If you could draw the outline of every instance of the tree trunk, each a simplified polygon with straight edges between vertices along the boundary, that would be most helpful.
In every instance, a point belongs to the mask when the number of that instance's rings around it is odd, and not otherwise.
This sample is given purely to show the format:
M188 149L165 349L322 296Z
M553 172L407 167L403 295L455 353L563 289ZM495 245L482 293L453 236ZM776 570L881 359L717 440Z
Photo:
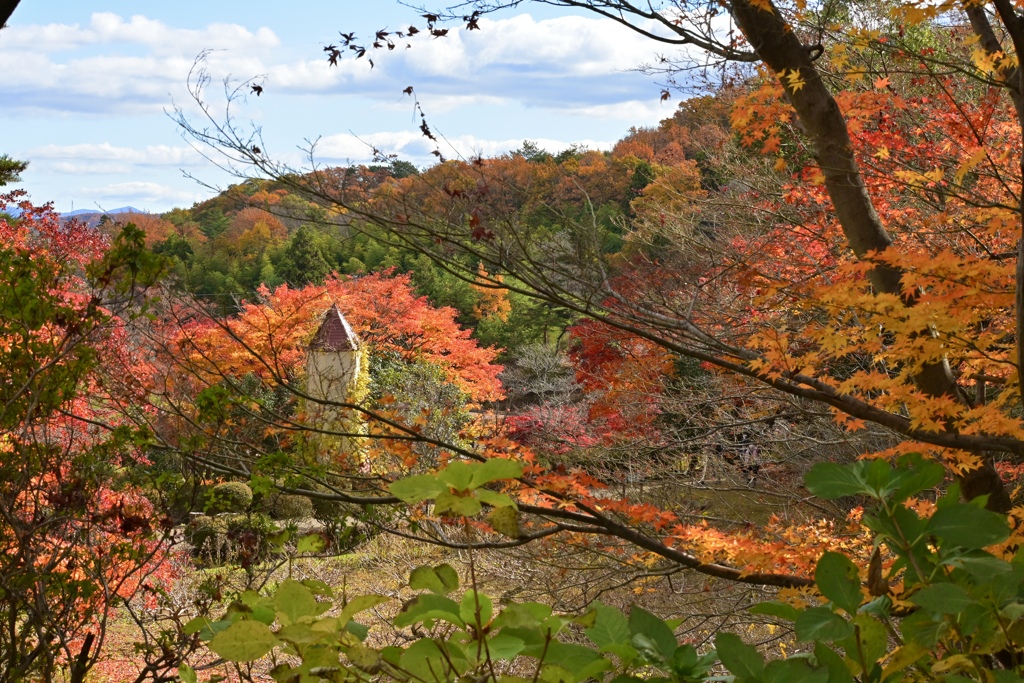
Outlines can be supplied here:
M841 111L814 67L810 50L801 43L793 30L772 5L770 11L753 5L747 0L733 0L731 13L751 46L769 69L776 74L797 72L804 85L797 90L787 89L791 102L814 147L836 215L851 249L860 258L888 249L893 243L873 205L854 155L852 143ZM988 494L987 506L994 511L1008 512L1011 506L1010 497L988 456L983 456L983 466L959 475L964 496L969 499ZM957 385L948 361L924 366L914 380L920 390L931 396L949 395L967 403L967 398ZM888 266L877 266L867 275L875 291L904 296L900 284L901 271Z
M21 0L0 0L0 29L5 27L7 22Z

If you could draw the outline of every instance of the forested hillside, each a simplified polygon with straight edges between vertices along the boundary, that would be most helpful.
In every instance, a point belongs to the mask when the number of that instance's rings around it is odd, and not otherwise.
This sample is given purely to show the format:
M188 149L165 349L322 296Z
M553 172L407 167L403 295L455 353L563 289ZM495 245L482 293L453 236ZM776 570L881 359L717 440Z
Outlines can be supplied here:
M211 199L159 215L126 212L87 224L27 201L19 190L2 196L0 220L0 430L0 681L397 681L403 683L894 681L1024 681L1024 476L1022 207L1024 78L1017 61L1024 25L1009 3L790 5L744 0L704 7L561 0L552 4L595 12L658 42L699 47L721 75L656 126L632 128L606 152L576 146L554 154L529 141L501 155L449 159L418 100L414 109L439 161L423 169L382 153L378 164L293 169L264 154L262 138L239 123L240 91L273 98L260 82L240 83L219 120L199 61L191 88L200 120L178 109L181 131L236 170L239 182ZM465 16L423 15L421 25L324 47L328 67L374 56L419 33L444 41L454 25L471 32L494 7L467 2ZM678 83L689 65L666 58L650 69ZM5 183L31 168L2 156ZM736 33L717 28L726 13Z

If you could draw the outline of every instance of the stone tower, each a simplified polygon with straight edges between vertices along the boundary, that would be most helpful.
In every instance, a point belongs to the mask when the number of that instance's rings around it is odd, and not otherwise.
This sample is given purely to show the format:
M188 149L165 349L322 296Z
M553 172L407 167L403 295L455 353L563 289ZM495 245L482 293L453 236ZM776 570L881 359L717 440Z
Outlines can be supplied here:
M307 379L306 392L313 400L308 402L307 412L309 423L313 428L351 434L363 432L363 422L359 412L329 403L357 402L363 397L359 395L359 378L365 372L363 355L359 339L337 306L333 305L326 313L307 350ZM358 462L356 443L351 437L339 437L323 434L314 434L310 440L319 459L336 460L342 456Z

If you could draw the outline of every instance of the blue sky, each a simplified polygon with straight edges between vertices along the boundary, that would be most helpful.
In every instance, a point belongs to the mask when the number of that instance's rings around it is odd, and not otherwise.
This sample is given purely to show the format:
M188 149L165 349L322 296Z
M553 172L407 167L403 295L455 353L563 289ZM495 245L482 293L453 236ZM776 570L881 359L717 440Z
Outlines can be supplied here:
M261 127L271 156L301 166L303 141L319 138L319 161L330 164L368 161L368 143L422 166L431 163L430 148L419 135L410 97L401 95L404 87L413 86L433 128L449 141L445 156L503 153L530 139L553 151L575 143L605 149L632 126L651 125L673 113L674 102L660 103L657 83L631 69L654 58L658 46L612 23L526 3L518 10L482 19L480 31L455 30L443 41L420 35L411 47L375 56L376 67L347 57L337 69L327 67L321 48L346 30L365 36L384 26L392 30L424 23L414 11L391 0L314 0L290 3L111 0L23 0L0 37L0 131L0 152L31 161L22 184L36 202L53 201L59 210L130 205L155 212L189 205L212 194L186 173L216 187L232 181L188 145L167 113L176 103L192 116L197 112L186 94L186 77L198 53L212 49L206 65L215 79L211 101L223 105L221 79L264 78L264 95L237 102L236 120Z

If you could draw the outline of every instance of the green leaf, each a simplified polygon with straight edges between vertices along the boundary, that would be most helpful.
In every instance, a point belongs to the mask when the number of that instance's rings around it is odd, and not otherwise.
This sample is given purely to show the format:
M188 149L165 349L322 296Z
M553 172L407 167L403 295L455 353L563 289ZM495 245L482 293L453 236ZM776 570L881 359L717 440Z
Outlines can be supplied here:
M209 648L216 654L227 661L236 662L247 662L254 661L262 657L272 650L280 642L268 626L260 622L249 620L243 620L235 623L225 630L217 634L209 643Z
M901 502L922 491L936 486L945 479L946 470L944 466L932 460L925 460L919 457L904 461L908 463L907 468L898 470L890 485L894 490L893 496L894 502Z
M899 625L905 641L918 644L928 649L935 647L939 640L945 633L947 629L947 625L944 620L926 611L918 611L903 619Z
M473 472L470 487L477 488L489 482L505 479L516 479L522 475L523 465L510 459L498 458L492 458L476 467Z
M415 590L427 590L440 595L446 595L459 587L459 581L457 573L449 564L443 564L436 567L422 566L416 568L410 573L409 586Z
M488 516L488 520L494 530L499 533L507 537L515 539L520 537L519 518L519 513L517 508L512 505L501 507L495 507Z
M860 473L859 462L852 465L842 465L834 463L822 462L814 465L805 477L805 485L810 492L819 497L830 500L846 496L862 495L871 493Z
M664 621L650 613L634 605L631 609L628 621L629 630L633 636L641 635L646 637L654 646L656 651L664 661L670 661L678 645L677 641L671 629L666 625ZM643 649L637 645L634 639L633 645Z
M1003 515L968 504L957 504L936 511L929 521L926 528L927 532L947 542L951 546L973 549L982 548L1003 541L1009 536L1010 530L1006 520Z
M323 611L310 590L299 582L292 579L288 579L281 583L275 594L274 601L276 610L285 616L287 623L294 623L305 617L312 617Z
M525 643L522 639L502 633L501 633L486 640L488 653L493 660L503 660L510 661L520 654L525 647Z
M350 662L356 667L365 671L372 671L378 666L381 658L378 651L362 645L358 645L349 648L345 653Z
M448 598L430 593L426 593L418 596L404 607L403 611L395 617L394 624L400 628L429 619L442 619L455 624L460 627L464 627L465 623L461 618L459 604Z
M388 486L389 491L404 502L412 504L435 498L441 493L447 491L446 485L435 475L428 475L424 474L408 477L394 482Z
M475 624L478 628L482 628L490 623L493 612L493 607L492 602L489 597L475 590L470 589L463 595L460 606L460 615L463 621L468 624Z
M827 607L815 607L804 610L797 619L795 623L795 633L798 641L804 642L813 641L821 641L825 642L840 640L849 636L853 633L853 626L847 621Z
M852 619L857 628L857 637L860 643L859 651L864 653L864 658L868 663L868 668L880 660L888 652L888 634L884 625L869 614L858 614ZM848 648L848 652L853 651Z
M596 617L594 625L583 632L597 647L604 647L611 644L628 643L631 635L629 624L625 616L618 610L597 601L591 605L591 610L595 612Z
M350 620L354 615L379 605L391 601L387 596L376 594L367 594L354 597L349 600L338 617L339 623L344 624Z
M448 514L464 516L473 516L480 512L482 508L480 501L470 495L462 496L446 491L436 495L434 512L437 514Z
M766 667L761 679L765 683L829 683L829 673L827 668L814 669L805 657L792 657L787 659L772 661Z
M183 663L179 665L178 672L178 676L181 682L182 683L198 683L198 678L194 669L187 664Z
M844 555L832 552L826 552L819 560L816 567L814 578L819 591L827 598L850 614L855 613L862 602L861 584L858 569L852 561Z
M925 609L938 614L956 614L963 611L974 602L966 590L957 585L949 583L937 583L923 588L915 593L909 598L911 602Z
M428 683L445 683L452 678L449 674L450 670L447 659L433 640L424 638L414 643L403 652L399 660L401 669Z
M553 614L550 606L539 603L514 603L506 606L494 621L493 628L525 628L536 627Z
M715 638L715 645L717 653L722 663L730 672L739 677L755 679L759 678L765 667L764 660L755 648L745 643L735 634L727 633L718 633Z
M475 490L474 494L477 499L484 503L496 508L510 507L514 508L515 504L513 500L506 494L490 490L490 489L481 488Z
M472 488L473 472L480 466L462 461L452 461L442 470L437 475L440 480L456 491L465 491Z
M544 661L554 663L571 673L576 681L582 681L596 676L596 674L611 667L610 663L596 651L580 645L563 643L554 640L549 646Z
M842 657L833 650L822 643L816 643L814 651L814 655L819 665L826 668L828 675L827 679L829 683L854 683L854 679Z
M188 635L198 633L204 629L209 628L212 622L205 616L196 616L184 625L183 632Z
M323 551L326 546L326 540L319 534L314 533L302 537L298 542L296 546L296 552L300 554L309 553L318 553Z
M756 604L748 610L750 613L774 616L787 621L795 621L798 617L799 611L791 605L776 601L769 601Z

